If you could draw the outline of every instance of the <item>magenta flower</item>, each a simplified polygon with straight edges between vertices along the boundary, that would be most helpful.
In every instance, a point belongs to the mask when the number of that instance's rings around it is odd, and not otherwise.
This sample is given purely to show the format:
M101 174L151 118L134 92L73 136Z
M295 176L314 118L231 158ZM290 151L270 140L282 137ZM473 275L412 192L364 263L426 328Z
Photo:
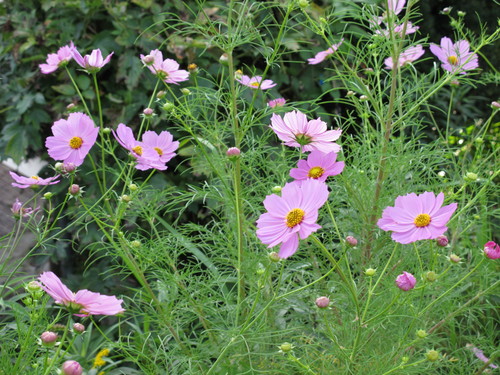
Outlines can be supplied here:
M18 175L10 170L10 175L15 181L15 183L12 183L12 186L20 188L27 188L29 187L36 188L39 186L51 185L55 184L59 182L59 180L55 181L59 176L59 175L49 178L43 179L37 176L26 177Z
M334 44L328 49L320 52L315 55L314 58L309 58L308 60L308 64L313 65L318 64L322 62L330 55L337 51L340 46L343 42L343 38L342 38L339 43Z
M395 282L397 287L405 292L414 288L416 284L416 278L410 273L404 271L402 275L401 273L396 279Z
M39 68L43 74L49 74L57 70L61 66L66 65L73 57L73 50L75 50L75 47L72 41L70 44L66 46L60 47L56 54L48 54L46 64L39 64Z
M262 80L261 76L250 77L246 75L243 75L240 79L236 79L238 82L244 85L253 89L267 90L277 85L276 84L271 80Z
M85 114L78 112L74 112L69 115L67 120L62 119L55 122L52 127L52 132L54 136L47 137L45 144L48 150L48 154L55 160L61 160L65 163L72 163L76 166L81 165L89 151L96 141L99 129L95 126L93 121Z
M268 106L272 108L278 107L282 107L286 104L286 100L283 98L279 98L271 100L268 102Z
M302 152L307 152L315 150L325 153L340 151L340 146L333 142L339 138L341 134L341 130L327 130L327 124L319 119L308 121L305 114L299 111L293 111L285 114L283 118L277 114L273 114L271 118L271 123L270 127L285 144L290 147L301 147Z
M167 83L177 84L181 82L185 81L189 79L189 72L185 70L180 70L179 65L176 61L171 59L167 59L163 60L162 52L156 49L151 51L149 55L145 56L141 54L140 56L141 60L148 68L152 73ZM151 63L151 56L154 59Z
M414 193L404 196L400 196L396 199L394 207L386 207L382 214L382 218L378 220L377 224L383 231L392 231L392 239L398 243L406 244L425 239L435 239L444 233L447 229L446 225L450 218L457 208L456 202L441 208L444 200L444 193L438 193L437 198L433 192L425 192L419 196Z
M484 246L484 255L490 259L499 259L500 257L500 246L496 243L492 241L488 241Z
M325 182L327 177L337 175L343 171L345 165L344 161L336 162L337 155L335 152L325 153L318 151L312 151L309 155L307 160L299 160L296 168L290 169L290 176L297 181L302 181L310 178Z
M122 307L123 300L118 299L114 296L108 296L86 290L81 290L75 293L68 289L54 273L50 272L44 272L39 276L39 280L42 284L42 289L52 297L56 303L65 306L74 315L82 317L92 315L116 315L125 311Z
M476 54L469 51L470 45L466 40L461 40L453 44L452 40L446 37L442 37L440 46L431 43L430 48L431 52L442 62L442 68L452 73L466 74L467 70L475 69L479 66L478 62L478 58Z
M401 67L416 60L422 56L425 52L421 45L416 45L418 46L411 47L400 53L398 60L397 67ZM387 69L393 69L393 61L392 57L387 57L384 62Z
M264 201L264 205L268 212L262 214L257 221L257 235L260 240L270 248L275 246L281 243L279 254L279 258L288 258L296 252L299 244L299 238L304 239L322 227L316 223L318 216L318 209L327 201L329 192L326 185L322 182L312 179L307 179L300 186L297 182L287 183L281 190L281 197L275 194L268 195Z
M86 55L83 58L76 48L73 51L73 56L76 62L89 73L94 73L98 71L105 65L109 62L114 52L112 52L105 58L103 58L102 53L100 49L96 49L92 51L90 55Z

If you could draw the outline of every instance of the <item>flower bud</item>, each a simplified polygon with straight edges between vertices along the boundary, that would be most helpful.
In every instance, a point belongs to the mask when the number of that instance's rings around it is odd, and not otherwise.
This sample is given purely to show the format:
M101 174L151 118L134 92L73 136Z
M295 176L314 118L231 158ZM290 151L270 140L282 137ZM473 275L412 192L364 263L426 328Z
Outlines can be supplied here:
M472 172L468 172L464 177L465 180L468 181L473 182L478 180L478 176L477 174Z
M228 55L227 53L223 53L219 58L219 62L224 65L227 66L228 64Z
M238 70L235 71L234 76L236 80L237 78L237 80L242 78L243 73L242 71L238 69Z
M460 263L461 259L458 255L454 254L451 254L449 257L450 262L455 263Z
M401 360L403 364L408 362L410 358L407 356L403 356Z
M39 292L42 290L41 285L36 281L31 281L25 286L25 290L31 294Z
M364 101L368 100L368 97L366 95L362 95L359 97L360 101Z
M75 333L79 333L80 334L84 332L85 330L85 326L83 324L79 323L74 323L73 325L73 329Z
M438 174L438 176L442 178L446 176L446 172L444 171L439 171Z
M366 272L364 272L366 276L371 277L375 275L376 271L376 270L377 269L369 268L364 271Z
M280 261L282 259L278 256L280 255L276 252L272 252L268 254L268 256L271 261L272 262L276 263Z
M457 11L457 15L460 17L464 17L466 14L466 12L462 11Z
M68 110L72 110L75 106L75 104L73 103L71 103L67 105L66 108Z
M355 92L350 90L346 93L346 97L350 97L355 95Z
M346 239L345 238L347 244L353 247L358 245L358 240L352 236L347 236Z
M441 14L446 15L450 14L452 10L452 7L446 7L442 9Z
M320 297L318 297L315 302L317 307L320 308L327 308L329 305L330 301L328 297L324 296Z
M77 196L80 195L81 191L80 186L76 184L72 184L69 188L68 190L69 194L73 196Z
M417 337L422 339L427 337L428 333L424 330L421 329L416 332Z
M271 100L268 102L268 106L272 108L278 107L282 107L286 104L286 100L283 98L279 98Z
M439 358L439 353L437 351L433 350L429 350L426 354L426 357L428 361L434 362L438 360Z
M132 183L130 184L129 184L128 188L133 192L138 190L138 186L136 184Z
M282 190L282 186L277 185L275 186L271 189L272 193L275 193L276 194L281 192Z
M76 169L76 167L74 163L68 162L64 162L61 168L61 172L64 173L69 173L67 174L74 172Z
M156 97L159 99L161 99L165 97L166 93L166 92L162 90L160 91L156 94Z
M151 108L146 108L143 110L143 114L148 117L152 116L154 112L155 111Z
M58 162L56 164L55 162L54 168L56 171L61 172L62 172L63 164L64 163Z
M128 203L133 199L128 195L125 194L121 196L120 199L122 201L126 203Z
M496 259L500 258L500 246L496 243L492 241L488 241L484 246L484 253L487 258L495 260Z
M449 241L446 235L441 235L437 237L436 240L437 245L441 247L446 247L448 245Z
M500 103L495 101L492 101L491 104L491 108L495 110L496 110L500 109Z
M183 88L180 90L183 95L187 95L186 96L191 94L191 91L190 90L186 88Z
M284 353L290 352L293 348L293 345L287 342L285 342L279 346L280 351Z
M50 347L54 346L58 337L57 333L49 331L46 331L41 334L40 338L43 346Z
M433 271L428 271L425 275L425 279L429 282L435 282L437 279L437 274Z
M240 155L241 152L239 148L235 147L230 147L232 148L228 148L228 149L226 152L227 157L234 160L235 159L237 159Z
M309 1L305 0L299 0L298 3L299 7L303 9L307 8L309 5Z
M83 369L79 363L75 361L71 360L68 360L63 363L61 370L63 375L80 375L83 373Z
M134 240L130 242L130 245L134 248L139 248L143 245L142 244L139 240Z
M153 64L155 60L154 61L154 57L150 55L147 55L143 57L142 60L147 66L148 64L148 66Z
M406 291L410 290L414 288L416 284L416 279L412 274L405 271L396 278L396 284L398 288L404 291Z
M457 80L452 80L450 83L451 86L454 87L458 87L460 84L461 83Z
M191 74L195 74L198 73L199 70L197 65L193 63L192 63L188 65L188 70Z
M176 106L172 103L168 101L166 101L163 105L162 107L164 111L171 112L175 107Z

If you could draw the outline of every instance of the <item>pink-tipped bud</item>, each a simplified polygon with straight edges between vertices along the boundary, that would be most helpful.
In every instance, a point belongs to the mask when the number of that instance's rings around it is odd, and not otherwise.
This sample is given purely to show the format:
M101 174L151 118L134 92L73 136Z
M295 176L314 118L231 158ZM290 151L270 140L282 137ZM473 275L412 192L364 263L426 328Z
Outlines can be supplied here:
M75 104L73 103L69 103L71 104L68 104L66 108L69 110L73 109L75 106Z
M155 60L153 56L149 55L147 55L143 57L142 61L147 65L151 65L153 64Z
M278 253L276 252L272 252L268 254L269 259L273 262L276 263L280 261L281 259Z
M358 240L352 236L347 236L345 240L347 244L348 244L353 247L358 245Z
M484 253L487 258L495 260L500 258L500 246L496 243L493 241L488 241L484 246Z
M83 324L79 323L74 323L73 328L74 332L77 333L83 333L85 330L85 326Z
M49 347L54 346L58 337L57 333L49 331L46 331L41 334L40 338L43 345Z
M153 115L154 111L152 108L146 108L143 110L143 114L146 116L150 116Z
M73 196L77 196L80 192L81 191L80 186L76 184L73 184L69 187L68 192Z
M403 272L403 274L399 275L396 279L396 284L398 288L404 291L408 291L414 288L416 284L416 279L412 274L407 272Z
M442 9L441 13L445 15L447 15L451 13L452 9L452 7L446 7Z
M83 369L81 365L77 362L72 360L68 360L63 363L61 370L63 375L80 375L83 373Z
M226 151L226 155L230 158L237 158L241 153L240 149L236 147L231 147Z
M325 296L320 296L322 297L318 297L315 302L317 307L320 308L326 308L329 306L330 300L329 298Z
M61 166L61 171L64 173L68 173L68 174L73 172L77 169L76 168L75 164L74 164L70 162L66 163L67 162L63 163L62 168Z
M491 102L491 108L496 110L499 109L500 109L500 103L495 101Z
M17 218L21 216L22 203L16 198L16 200L13 204L11 208L11 210L15 217L17 217Z
M460 84L461 83L457 80L452 80L450 83L451 86L454 87L458 87Z
M446 247L448 245L449 241L446 235L441 235L437 237L436 240L437 245L441 247Z
M461 259L458 255L454 254L451 254L449 257L450 262L455 263L460 263Z

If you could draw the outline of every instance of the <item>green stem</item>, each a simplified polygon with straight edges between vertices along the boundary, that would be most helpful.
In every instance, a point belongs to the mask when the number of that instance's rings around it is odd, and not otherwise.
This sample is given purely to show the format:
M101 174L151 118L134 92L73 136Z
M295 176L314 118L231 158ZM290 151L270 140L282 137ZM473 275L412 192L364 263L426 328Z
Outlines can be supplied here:
M78 86L72 76L68 68L66 66L65 69L74 87L77 92L79 97L83 104L86 112L91 119L92 119L92 115L91 114L84 98Z

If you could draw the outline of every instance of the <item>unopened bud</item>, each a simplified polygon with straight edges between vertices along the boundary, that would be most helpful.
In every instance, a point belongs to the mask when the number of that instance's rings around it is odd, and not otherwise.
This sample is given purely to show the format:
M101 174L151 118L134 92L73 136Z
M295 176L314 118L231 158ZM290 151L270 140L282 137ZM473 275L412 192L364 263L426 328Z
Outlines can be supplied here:
M305 0L299 0L298 3L299 7L303 9L308 7L309 5L309 1Z
M162 107L164 111L171 112L175 107L176 106L172 103L168 101L166 101Z
M441 247L446 247L448 245L449 241L446 235L441 235L437 237L436 240L437 245Z
M464 177L465 180L468 181L473 182L478 180L478 176L477 174L472 172L468 172Z
M157 98L160 99L164 98L166 94L166 92L162 90L163 91L159 91L156 95Z
M351 247L357 246L358 242L358 241L355 237L351 236L347 236L345 240L348 245L353 246Z
M65 107L69 110L73 109L75 106L75 104L73 103L71 103L69 104Z
M347 97L350 97L355 95L355 92L351 90L349 90L346 94Z
M276 252L272 252L268 254L268 256L271 261L272 262L276 263L280 261L281 259L278 253Z
M461 259L458 255L454 254L451 254L449 257L450 262L454 263L458 263L462 260Z
M366 95L362 95L358 98L362 101L364 101L368 100L368 97Z
M132 183L130 184L129 184L128 188L133 192L137 190L138 190L138 186L136 184Z
M320 308L327 308L329 305L330 301L328 297L324 296L320 297L318 297L315 302L317 307Z
M422 339L427 337L428 333L424 330L421 329L416 332L417 337L422 338Z
M120 199L122 201L127 203L131 201L133 199L128 195L125 194L121 196Z
M139 248L143 245L142 244L139 240L134 240L130 242L130 245L134 248Z
M228 64L228 54L226 53L224 53L220 56L219 61L220 63L227 66Z
M43 198L47 200L51 199L53 197L53 193L49 192L45 192L47 193L44 193Z
M375 275L376 271L376 270L377 269L369 268L364 271L366 272L364 272L366 276L371 277Z
M61 169L63 173L69 173L67 174L74 172L76 169L76 165L74 163L68 162L67 163L65 162L62 167Z
M38 292L42 290L41 285L36 281L30 281L25 287L26 291L27 291L30 293L34 293Z
M188 65L188 68L189 72L193 74L193 73L197 73L198 71L199 70L197 65L193 63L192 63Z
M442 178L446 176L446 172L444 171L439 171L438 174L438 176Z
M143 57L142 61L147 65L151 65L153 64L155 60L153 56L149 55L147 55Z
M228 149L226 152L227 157L233 160L237 159L240 156L241 152L239 148L235 147L230 147L232 148L228 148Z
M275 186L270 190L274 193L280 193L282 190L282 186L277 186L279 185Z
M102 130L103 134L109 134L111 133L111 129L109 128L103 128Z
M57 333L49 331L46 331L41 334L40 338L43 346L50 347L54 346L58 337Z
M457 11L457 15L460 17L464 17L466 14L466 12L462 11Z
M72 184L69 188L68 191L72 196L75 196L79 195L80 191L81 191L80 186L76 184Z
M438 360L439 358L439 353L437 351L433 350L429 350L426 354L426 357L428 361L434 362Z
M495 101L491 102L491 108L495 110L496 110L500 109L500 103Z
M280 351L284 353L290 352L293 348L293 345L287 342L285 342L279 346Z
M445 15L447 15L451 13L452 9L452 7L444 7L446 8L442 9L441 13Z
M234 74L235 78L236 79L238 80L242 78L243 74L243 72L242 71L238 69L239 70L236 70Z
M54 168L56 171L61 172L63 167L63 163L59 162L57 162L56 164L55 162Z
M187 95L186 96L191 94L191 91L190 90L186 88L183 88L180 90L183 95Z
M425 279L429 282L435 282L437 279L437 274L433 271L428 271L425 275Z
M450 85L453 87L457 87L461 84L460 83L458 80L454 80L450 82Z
M146 116L152 116L154 112L155 111L151 108L146 108L143 110L143 114Z
M73 329L75 333L83 333L85 330L85 326L83 324L79 323L74 323L73 325Z
M64 362L61 368L61 371L63 375L82 375L83 371L83 369L79 363L75 361L71 360L69 360Z

